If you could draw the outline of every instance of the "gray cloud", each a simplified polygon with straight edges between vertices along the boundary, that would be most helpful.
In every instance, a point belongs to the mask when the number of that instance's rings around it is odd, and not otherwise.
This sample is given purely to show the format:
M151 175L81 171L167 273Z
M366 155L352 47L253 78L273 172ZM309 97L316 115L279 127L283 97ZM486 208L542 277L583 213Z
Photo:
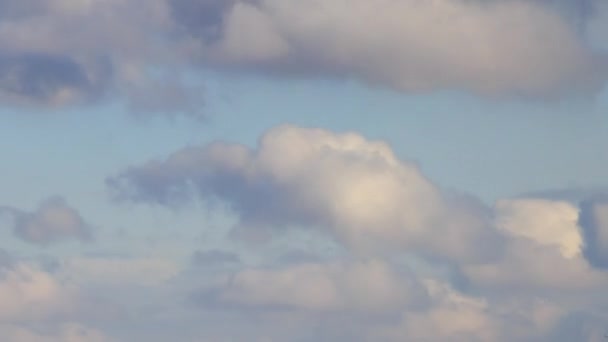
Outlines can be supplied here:
M24 103L34 101L36 105L46 104L56 106L72 103L87 102L98 99L103 96L112 73L111 64L101 61L87 71L84 65L80 64L69 56L53 55L42 53L24 53L16 55L0 55L0 95L6 100Z
M175 27L170 18L169 7L165 0L150 0L144 8L136 1L128 0L106 1L68 1L60 0L38 1L24 1L2 0L0 4L1 13L0 44L0 98L5 104L34 105L41 107L86 104L111 96L127 101L132 108L149 113L156 112L201 116L201 88L191 87L179 78L166 85L164 80L159 80L155 73L178 74L189 66L180 62L181 41L174 35Z
M580 215L579 222L582 232L584 247L583 251L585 256L591 265L601 268L608 268L608 199L603 198L590 199L582 202L580 208Z
M92 239L92 233L90 225L86 223L77 210L69 206L63 198L59 197L54 197L42 202L36 210L32 212L23 211L12 207L3 207L0 213L4 212L11 215L14 221L14 232L16 236L28 242L41 245L46 245L68 239L77 239L83 241L88 241Z
M222 38L224 19L231 9L239 0L168 0L171 12L176 21L185 32L203 40L208 43L212 43Z

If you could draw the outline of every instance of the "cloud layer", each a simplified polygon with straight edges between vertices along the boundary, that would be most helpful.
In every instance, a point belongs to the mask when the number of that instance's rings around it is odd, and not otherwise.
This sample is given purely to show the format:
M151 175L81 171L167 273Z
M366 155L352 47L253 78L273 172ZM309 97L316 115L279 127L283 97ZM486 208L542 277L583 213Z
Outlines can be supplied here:
M51 197L32 210L0 206L0 215L9 219L4 237L8 251L0 250L0 337L10 342L62 341L77 342L148 341L375 341L603 341L608 319L605 290L608 285L608 200L580 191L501 199L492 205L437 185L415 163L399 158L387 142L368 139L360 133L331 131L285 124L270 129L252 146L221 141L179 149L165 158L127 167L105 181L118 200L176 209L169 218L155 211L144 221L124 213L125 222L105 217L119 233L95 231L96 244L59 244L67 240L92 241L94 227L62 197ZM608 76L608 56L587 41L588 27L602 8L598 0L149 0L144 3L132 0L0 0L0 106L17 105L46 109L119 100L138 113L203 115L205 81L200 70L271 78L351 80L404 93L456 90L492 98L552 99L601 92ZM143 221L178 230L183 223L204 231L151 232ZM203 211L193 221L177 219L184 208ZM112 209L93 206L93 214L112 216ZM11 234L30 245L11 244Z
M89 1L24 1L2 0L0 20L0 99L5 104L24 104L47 107L92 103L118 96L139 112L185 113L199 116L204 102L204 80L192 82L193 71L201 67L233 72L249 72L267 76L347 78L408 92L456 89L493 97L551 98L563 95L596 92L604 86L608 70L606 56L588 44L580 28L594 18L594 1L580 1L575 5L560 0L528 1L497 0L488 2L455 0L424 2L413 0L352 1L336 0L151 0L144 9L135 0Z
M408 92L417 92L441 89L463 89L479 94L497 96L547 97L571 92L591 91L602 86L606 77L606 56L595 52L581 38L568 16L560 13L561 6L554 7L540 1L495 1L487 2L452 0L424 2L413 0L371 2L363 0L351 1L335 0L329 1L264 0L255 2L243 1L234 3L229 10L217 11L224 14L222 22L214 24L222 29L220 38L203 45L204 54L213 64L264 71L273 74L332 76L352 78ZM569 7L562 10L568 12L580 9ZM187 23L188 16L177 17ZM189 3L207 3L194 0Z
M442 189L425 177L415 164L399 159L386 142L369 140L357 133L338 133L321 129L282 125L265 132L255 148L223 142L185 148L164 159L134 166L109 179L108 184L124 199L174 208L185 202L205 203L205 208L224 208L206 203L224 203L235 216L236 241L225 241L239 248L207 249L200 247L187 252L181 263L155 249L150 255L75 255L50 259L43 256L28 259L4 252L0 266L0 332L16 341L116 341L177 339L187 341L395 341L412 340L439 341L601 341L607 321L603 293L608 281L603 262L604 199L596 196L580 203L557 199L530 197L502 199L490 207L470 197ZM66 230L47 227L66 222L76 214L63 200L55 199L44 202L34 213L16 212L22 221L44 223L33 225L52 235ZM335 243L337 251L320 256L319 249L295 247L286 255L259 252L295 237L314 236L314 243ZM242 236L267 235L272 241L265 245L243 243Z
M256 148L221 142L189 147L174 153L164 160L131 167L107 182L123 199L175 208L184 202L225 203L238 219L235 229L245 235L286 236L291 230L320 233L344 247L345 252L329 259L321 258L258 266L244 264L227 266L222 258L205 258L206 264L215 263L226 272L214 273L217 279L194 291L192 299L200 309L243 315L262 322L245 335L283 340L391 341L414 340L443 341L566 341L574 339L594 341L602 336L603 301L598 299L608 282L602 261L604 250L602 240L605 203L598 199L581 203L545 198L521 198L503 199L488 207L468 197L443 190L427 179L414 164L398 159L388 144L380 141L371 141L356 133L336 133L320 129L283 125L271 129L261 137ZM278 314L285 318L285 331L276 326ZM245 338L222 331L217 335L238 340ZM322 323L313 318L323 316Z

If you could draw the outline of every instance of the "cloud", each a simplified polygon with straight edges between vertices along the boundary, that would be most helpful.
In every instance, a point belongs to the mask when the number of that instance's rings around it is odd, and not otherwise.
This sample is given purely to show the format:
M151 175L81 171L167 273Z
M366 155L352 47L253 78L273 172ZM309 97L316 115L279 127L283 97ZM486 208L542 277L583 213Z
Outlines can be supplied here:
M102 96L108 80L108 76L111 75L110 65L100 62L87 71L83 66L68 56L64 56L41 53L21 53L14 55L0 55L0 94L4 100L18 103L27 102L32 100L53 106L60 106L67 103L92 101Z
M380 312L400 309L406 305L423 300L424 293L413 280L392 270L388 265L378 259L350 264L339 263L319 264L310 263L292 266L279 270L248 269L235 274L228 281L219 291L216 298L221 302L239 304L246 306L268 307L320 311L339 311Z
M108 183L122 198L171 206L196 196L208 202L214 199L227 202L240 219L237 228L247 234L258 234L273 229L299 226L328 232L349 247L361 253L390 246L398 250L409 248L416 251L432 251L435 255L464 260L500 253L501 237L490 225L489 214L484 207L472 199L444 193L421 174L415 165L399 160L385 142L369 141L355 133L337 134L320 129L309 129L286 125L274 128L264 134L255 150L236 144L216 143L206 146L190 147L176 152L164 161L155 161L129 169L115 177L108 179Z
M0 208L0 213L4 212L12 215L14 220L14 234L25 241L35 244L46 245L59 242L68 239L77 239L83 241L88 241L92 239L92 230L89 224L85 222L77 210L69 206L63 198L59 197L52 197L42 202L35 212L26 212L15 208L7 207Z
M419 92L448 89L464 90L486 96L548 98L567 94L598 91L605 83L608 72L608 57L589 46L581 36L579 28L585 24L592 9L590 0L574 6L562 1L472 1L454 0L422 1L412 0L371 2L364 0L347 1L343 0L316 1L281 0L235 1L182 0L173 2L173 17L200 41L201 59L206 63L227 69L246 70L272 75L310 76L352 78L368 83L386 86L405 92Z
M521 292L566 291L596 290L606 285L608 278L606 274L590 266L585 255L585 236L583 224L584 210L579 213L578 204L560 200L537 198L498 199L494 208L495 226L506 235L506 248L501 260L478 265L465 265L462 269L473 286L478 286L516 293Z
M7 268L3 268L0 277L0 297L2 304L0 308L0 322L30 321L57 317L72 312L76 307L78 295L77 290L66 283L61 282L50 274L39 269L32 265L25 263L19 263Z
M171 19L169 7L165 0L151 0L143 9L136 0L90 1L68 1L64 0L32 1L1 0L0 57L0 100L7 104L27 105L45 108L96 103L101 100L118 98L125 101L138 112L201 115L201 87L184 81L181 75L188 65L179 61L182 41L173 33L176 28Z
M608 201L602 198L586 200L581 205L581 210L579 222L582 230L584 241L584 254L587 259L593 266L606 269L608 266Z
M232 72L251 72L268 76L349 78L406 92L422 92L449 89L465 90L482 96L552 98L562 95L596 92L605 84L608 68L605 54L595 50L586 41L583 29L599 8L594 1L543 0L539 1L511 0L477 1L443 0L429 2L412 0L370 2L365 0L149 0L145 9L135 0L85 1L48 0L0 0L0 101L5 104L31 105L43 108L96 103L102 100L120 98L138 113L186 114L197 117L204 116L204 79L193 83L193 71L200 67Z
M554 329L563 315L562 309L553 304L538 300L520 300L509 303L493 303L486 299L459 293L446 284L435 281L427 281L427 287L434 304L426 310L420 311L409 311L404 313L400 324L385 328L378 329L376 339L381 338L387 341L413 340L420 341L475 341L546 340L542 338Z
M605 286L608 282L608 275L598 271L589 266L585 259L581 256L575 257L565 257L560 249L554 246L544 245L526 238L513 238L508 241L506 252L501 260L480 265L464 265L463 270L469 282L478 287L516 294L520 292L569 291L596 290Z
M249 267L246 261L235 267L181 273L180 282L195 276L199 287L188 301L197 303L202 314L219 312L243 329L239 336L216 327L214 334L236 340L266 338L271 340L400 341L406 340L495 341L524 340L545 341L588 340L599 336L597 327L606 322L602 292L608 283L608 276L601 264L604 200L595 197L579 206L579 199L589 192L558 194L550 198L527 197L500 199L491 208L468 196L445 191L426 178L415 164L399 159L386 142L369 140L356 133L336 133L321 129L281 125L263 133L255 147L219 142L180 149L166 158L134 166L106 181L122 200L173 207L190 202L225 203L236 217L235 232L284 237L291 233L315 236L313 247L292 246L292 257L280 257L286 253L274 253L277 259ZM311 252L325 240L341 245L339 255L310 258ZM233 260L233 256L210 252L201 256L204 262Z
M326 340L347 341L401 341L405 340L424 341L502 341L519 340L554 341L554 333L564 318L568 317L567 311L560 305L544 299L526 296L512 297L493 296L487 297L464 293L454 289L450 284L438 279L424 279L412 273L401 273L397 265L392 265L380 260L334 262L291 266L275 270L255 268L241 271L229 277L212 294L215 301L200 302L215 313L233 310L244 320L256 322L256 328L243 335L251 338L265 336L273 340L304 341ZM232 338L241 341L244 337Z
M581 255L582 237L578 226L579 210L577 206L564 201L556 201L540 199L517 199L513 200L500 200L495 204L497 226L514 235L528 238L535 241L539 244L558 247L565 258L572 258Z
M79 284L100 284L110 286L115 285L128 286L126 285L156 286L172 278L179 273L179 267L173 262L169 260L157 258L129 258L107 257L74 257L62 261L58 273Z

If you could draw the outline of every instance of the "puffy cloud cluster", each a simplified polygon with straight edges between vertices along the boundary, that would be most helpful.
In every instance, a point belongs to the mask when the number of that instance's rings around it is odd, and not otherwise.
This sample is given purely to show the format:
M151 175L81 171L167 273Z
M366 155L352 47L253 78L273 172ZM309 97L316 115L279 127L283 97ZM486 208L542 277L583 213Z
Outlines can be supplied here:
M108 181L123 197L156 203L169 204L185 199L193 193L205 200L218 199L227 202L240 218L239 229L247 231L263 231L269 228L282 228L298 225L324 230L354 249L364 252L391 245L395 248L431 249L437 255L468 260L498 252L502 242L500 236L488 227L488 218L482 207L474 201L444 193L421 174L415 165L400 161L385 143L369 141L354 133L336 134L319 129L305 129L292 126L281 126L271 130L262 137L258 149L249 151L245 146L219 143L208 146L187 148L175 153L166 160L132 168Z
M14 256L12 260L0 266L0 335L3 341L12 342L113 342L138 340L161 341L168 340L154 332L155 320L159 314L158 308L165 310L181 305L173 295L169 296L163 291L184 291L177 287L169 289L164 287L177 272L177 267L168 260L147 258L81 257L67 257L59 259L52 270L45 270L38 262ZM177 329L172 327L174 336L179 339L181 335Z
M173 207L187 201L224 202L239 218L235 229L255 234L282 235L294 230L324 233L346 249L346 253L340 261L319 259L268 266L231 265L241 269L225 268L228 274L207 285L193 297L204 310L231 312L261 322L245 334L281 340L392 341L414 340L437 341L544 341L593 340L601 335L602 290L608 283L608 276L601 266L605 204L599 199L581 204L554 199L530 198L502 199L490 208L470 198L443 190L425 177L415 165L399 159L385 142L368 140L356 133L334 133L324 130L283 125L272 129L262 136L256 149L220 142L185 148L164 159L133 167L108 180L108 184L124 199ZM200 254L206 265L235 259L232 255ZM288 335L276 325L278 313L285 321L283 326L293 334ZM218 336L233 336L224 331Z
M14 222L14 232L16 236L30 243L42 245L46 245L68 239L77 239L83 241L87 241L92 239L92 230L89 224L85 222L77 210L69 206L63 198L59 197L52 197L42 202L35 212L28 212L10 207L0 207L0 213L4 212L12 215Z
M5 103L55 107L59 106L97 102L112 95L118 94L127 99L135 109L148 111L185 112L198 115L200 104L200 88L187 86L180 76L182 68L178 62L180 40L171 36L174 31L169 7L164 0L148 1L143 8L138 1L124 0L99 1L69 0L29 1L1 0L0 5L0 45L0 97ZM195 113L191 107L197 107Z
M414 164L398 159L387 143L365 139L362 135L283 125L267 131L256 148L219 142L180 150L163 160L132 167L107 181L119 195L134 201L174 206L185 201L221 201L237 216L236 229L242 232L286 237L313 233L315 239L337 243L341 252L320 256L299 246L281 260L255 260L224 249L202 249L190 255L185 270L174 260L157 257L100 255L59 258L47 271L13 256L2 256L0 263L0 334L15 341L108 341L119 340L268 341L414 341L594 341L602 337L606 324L604 290L608 282L603 261L606 202L599 196L580 203L535 197L503 199L489 207L470 198L444 190L426 178ZM46 201L34 214L8 209L22 225L45 236L68 237L73 216L63 200Z
M606 56L590 48L581 37L576 27L592 11L591 2L585 1L577 6L561 1L473 1L451 0L428 1L406 0L394 1L294 0L228 1L183 0L174 2L177 8L199 9L199 13L213 13L222 19L195 21L191 12L176 11L176 17L203 41L202 57L215 65L261 71L272 74L332 76L358 79L366 82L388 86L401 91L416 92L440 89L463 89L479 94L494 96L548 97L571 92L589 91L600 88L606 79L607 63Z
M579 211L575 205L564 201L556 201L540 199L518 199L516 200L501 200L496 203L496 219L498 227L505 230L514 235L525 237L543 245L558 247L565 258L573 258L581 254L582 240L578 225Z
M371 2L364 0L149 0L144 7L136 0L73 0L26 1L0 0L0 99L3 103L54 106L95 102L117 94L128 99L134 109L145 112L186 113L200 115L204 89L182 76L200 66L240 72L244 71L267 75L350 78L407 92L458 89L491 96L553 97L565 94L598 91L605 82L607 70L606 56L590 47L577 27L584 26L594 12L594 1L524 0L469 1L459 0L420 1L416 0L386 0Z

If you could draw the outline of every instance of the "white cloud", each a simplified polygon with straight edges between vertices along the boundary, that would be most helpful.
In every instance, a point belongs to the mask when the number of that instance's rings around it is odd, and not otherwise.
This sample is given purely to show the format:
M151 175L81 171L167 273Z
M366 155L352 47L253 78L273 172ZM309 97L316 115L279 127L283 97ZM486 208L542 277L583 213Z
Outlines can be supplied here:
M575 24L553 7L538 1L491 1L487 2L454 0L419 1L415 0L386 0L371 2L364 0L262 0L258 1L238 1L223 18L221 38L205 45L204 52L213 63L268 71L272 73L334 75L355 78L366 82L382 84L403 91L424 91L456 88L490 96L519 95L530 97L544 97L568 92L599 89L606 79L607 65L606 57L588 47L579 35ZM557 5L568 11L573 11L565 5Z
M538 300L500 303L491 303L486 299L469 296L459 293L445 284L434 281L428 281L427 286L435 304L427 310L404 312L401 324L376 330L377 338L384 338L389 341L413 340L418 341L498 341L523 340L539 340L553 329L562 317L564 313L558 306Z
M4 103L50 106L91 103L119 94L140 112L152 112L201 114L203 87L191 83L191 69L201 66L239 72L255 71L268 76L325 77L353 78L371 84L378 84L407 92L459 89L493 97L514 96L545 98L574 93L596 92L602 88L607 76L606 56L590 47L580 29L601 6L583 7L597 1L585 1L572 5L567 1L546 1L384 0L371 2L360 0L149 0L143 9L137 0L1 0L0 55L0 100ZM159 77L152 75L158 72L166 75Z
M334 239L346 247L343 257L369 261L335 262L324 259L250 268L243 262L241 270L215 282L206 281L192 298L205 312L218 310L245 317L261 324L248 327L243 336L267 336L275 340L400 341L406 340L495 341L522 340L546 341L586 339L596 333L582 329L592 318L604 323L602 290L608 283L608 276L599 263L603 246L605 202L601 199L586 200L580 208L566 201L525 198L500 200L490 209L472 198L444 191L425 177L415 165L399 159L385 142L368 140L356 133L335 133L324 130L283 125L270 130L260 138L256 148L219 142L203 146L192 146L173 153L166 159L133 167L107 181L121 197L135 201L174 206L186 201L220 201L227 204L237 216L237 230L274 236L290 229L299 233L314 230L316 238ZM286 314L281 329L276 328L276 313ZM426 288L420 286L429 279L434 280ZM290 338L285 331L294 332Z
M227 202L240 218L240 229L249 233L277 227L299 226L316 227L327 230L345 244L361 254L391 247L398 250L410 249L461 260L470 260L500 253L501 238L492 227L487 209L473 200L444 193L420 173L415 165L399 160L385 142L369 141L355 133L337 134L320 129L309 129L286 125L271 129L262 137L256 151L240 145L217 143L206 146L188 148L178 151L162 162L153 162L130 169L107 182L123 195L137 201L146 201L172 205L194 193L206 200L216 198Z
M506 252L499 262L490 262L484 265L472 265L464 267L465 272L473 282L488 287L521 291L576 290L597 290L608 283L608 275L595 267L599 255L589 252L590 231L601 228L601 205L593 201L583 202L582 209L568 202L556 200L522 198L499 200L495 206L495 218L497 227L505 232L508 236ZM601 238L593 238L591 243L594 247L601 245Z
M542 245L558 247L564 257L569 258L579 257L581 255L582 241L580 229L578 225L579 207L567 202L538 199L499 200L495 206L497 226L511 234L531 239Z

